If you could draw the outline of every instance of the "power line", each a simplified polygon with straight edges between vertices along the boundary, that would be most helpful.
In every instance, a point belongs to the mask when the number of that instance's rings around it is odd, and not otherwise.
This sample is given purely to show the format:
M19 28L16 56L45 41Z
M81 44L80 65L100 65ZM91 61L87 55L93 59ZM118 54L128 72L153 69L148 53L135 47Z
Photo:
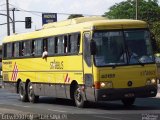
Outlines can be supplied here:
M16 6L12 4L8 4L19 9L24 12L37 13L47 13L49 12L37 11L33 11L25 10ZM79 14L81 13L66 13L56 12L57 14L66 15ZM100 15L95 15L87 14L83 14L81 15L90 16L98 16Z
M27 11L18 10L14 10L17 11L21 12L25 12ZM37 15L35 16L40 16L40 17L42 16L37 14L31 13L32 14ZM3 12L6 11L8 10L0 10L1 11ZM12 11L11 9L10 11Z
M1 23L0 25L6 25L7 23ZM26 22L24 21L14 21L17 22ZM13 23L14 22L10 22L8 23Z
M8 23L3 23L1 24L0 25L6 25ZM11 23L11 22L10 21L10 23Z
M101 16L99 15L92 14L88 14L74 13L65 13L55 12L55 13L63 15L67 15L80 14L86 16ZM16 11L24 12L28 12L33 14L36 13L49 13L47 12L38 11L34 11L22 10L18 10ZM35 14L35 15L40 16L42 15ZM0 10L1 11L7 11L5 10Z
M25 12L29 12L25 10L12 4L8 4L18 9L20 9L20 10L16 10L16 11L20 11L21 10L21 11ZM40 17L42 16L34 13L31 13L37 16L41 16Z

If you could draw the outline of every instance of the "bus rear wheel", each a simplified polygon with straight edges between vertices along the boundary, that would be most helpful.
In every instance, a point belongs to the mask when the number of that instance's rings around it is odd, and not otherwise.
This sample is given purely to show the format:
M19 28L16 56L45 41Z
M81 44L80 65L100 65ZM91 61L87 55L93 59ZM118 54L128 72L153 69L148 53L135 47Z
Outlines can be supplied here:
M77 86L74 92L74 100L77 107L82 108L84 107L84 103L85 103L81 89Z
M28 85L28 98L31 103L37 103L39 99L39 96L36 96L34 93L34 91L33 86L31 82L29 82Z
M126 106L132 106L134 104L135 100L135 98L124 98L126 99L122 99L122 103Z
M28 97L23 83L22 80L19 84L19 88L18 86L19 90L20 101L21 100L23 102L27 102L28 101Z

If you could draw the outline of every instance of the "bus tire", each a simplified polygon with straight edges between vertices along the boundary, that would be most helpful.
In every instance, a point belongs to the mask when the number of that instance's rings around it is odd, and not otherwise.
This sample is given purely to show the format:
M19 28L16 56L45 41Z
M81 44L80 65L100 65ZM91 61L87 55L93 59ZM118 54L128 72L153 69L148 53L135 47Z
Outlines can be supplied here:
M77 107L82 108L84 107L84 103L85 103L83 95L81 89L77 86L74 92L74 100Z
M27 102L28 101L28 97L23 83L24 82L20 81L19 85L18 89L19 87L19 92L20 100L23 102Z
M28 91L28 96L29 102L33 103L37 103L39 99L39 96L36 96L34 93L34 91L33 86L31 82L29 82L28 85L27 89Z
M135 100L135 98L124 98L126 99L122 99L122 103L126 106L132 106L134 104Z

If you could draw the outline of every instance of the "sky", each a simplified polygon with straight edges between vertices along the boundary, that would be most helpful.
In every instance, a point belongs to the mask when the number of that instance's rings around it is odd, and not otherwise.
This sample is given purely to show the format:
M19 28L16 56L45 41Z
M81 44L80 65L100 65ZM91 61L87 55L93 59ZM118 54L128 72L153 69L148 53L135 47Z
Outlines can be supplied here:
M30 29L25 29L25 24L22 22L17 22L16 25L16 33L20 33L29 32L33 31L37 29L41 29L42 27L42 12L45 13L60 13L58 14L57 15L58 21L64 20L68 18L69 15L68 14L74 14L93 15L102 15L107 11L109 11L109 8L115 4L123 1L125 0L9 0L9 4L10 11L14 8L15 8L18 10L24 10L22 11L15 11L15 20L18 21L24 21L25 19L25 17L32 17L32 28ZM7 25L0 25L0 45L2 40L7 34ZM0 0L0 13L5 14L6 14L6 5L6 0ZM5 23L7 21L5 16L0 16L0 24ZM24 12L25 10L32 11L38 11L41 13L28 12ZM12 28L12 24L10 24L11 28L11 34L13 34ZM10 12L10 16L12 17L12 11L11 11ZM67 14L63 14L66 13L68 13Z

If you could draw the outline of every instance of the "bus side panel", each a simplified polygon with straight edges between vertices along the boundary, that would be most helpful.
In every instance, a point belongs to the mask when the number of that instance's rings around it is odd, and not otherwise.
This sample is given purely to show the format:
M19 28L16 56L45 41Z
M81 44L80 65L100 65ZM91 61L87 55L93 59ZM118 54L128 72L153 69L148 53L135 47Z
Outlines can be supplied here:
M56 96L56 91L55 78L53 73L52 72L50 73L51 72L47 73L47 75L46 80L47 78L45 86L44 88L45 88L44 92L46 96L56 97L57 95Z

